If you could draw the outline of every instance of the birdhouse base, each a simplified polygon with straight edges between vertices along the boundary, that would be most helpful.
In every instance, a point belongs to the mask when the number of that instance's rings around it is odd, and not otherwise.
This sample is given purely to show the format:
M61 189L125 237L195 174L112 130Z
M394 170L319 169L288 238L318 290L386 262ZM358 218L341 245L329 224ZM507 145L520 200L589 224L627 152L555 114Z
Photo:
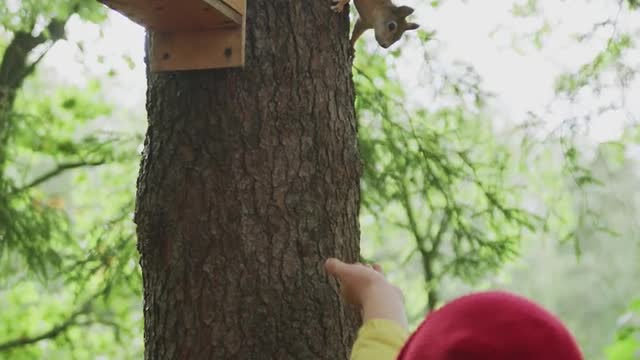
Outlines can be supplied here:
M151 71L164 71L195 70L238 67L244 66L245 50L246 0L98 0L109 7L123 14L133 21L145 27L149 33L149 57Z
M149 57L151 71L167 71L190 70L240 67L244 66L244 27L240 28L227 28L188 32L151 32L150 37L150 52Z

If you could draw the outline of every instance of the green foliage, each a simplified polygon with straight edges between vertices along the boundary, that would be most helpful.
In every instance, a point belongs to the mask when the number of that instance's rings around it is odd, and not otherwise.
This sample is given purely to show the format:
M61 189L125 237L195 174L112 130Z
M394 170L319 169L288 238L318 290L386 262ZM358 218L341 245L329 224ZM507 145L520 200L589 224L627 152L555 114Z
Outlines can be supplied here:
M135 231L132 219L138 147L142 140L138 133L107 131L104 120L117 115L113 105L105 102L102 81L93 80L78 86L55 84L45 72L38 71L39 60L32 62L19 54L19 47L2 47L2 59L11 58L17 70L34 68L33 76L12 84L18 86L7 91L18 96L1 115L10 126L0 146L9 161L0 164L0 284L0 304L7 310L0 315L0 357L15 359L54 358L140 358L142 349L141 294L141 277L136 258ZM70 16L78 16L86 20L102 21L106 12L98 2L73 1L13 1L0 10L0 28L7 32L22 32L21 38L6 36L6 42L19 41L43 44L49 38L38 36L48 23L65 24Z
M616 335L615 341L605 349L606 356L608 360L628 360L637 358L640 354L640 299L636 299L630 306L627 313L621 318Z
M551 233L538 235L531 240L524 239L523 258L504 268L500 285L538 300L554 313L560 316L577 338L587 359L603 359L603 350L613 335L615 320L628 304L629 299L637 294L637 279L640 250L638 242L637 214L640 207L633 195L639 181L631 159L622 145L609 143L599 146L594 159L588 160L581 151L580 164L600 181L602 185L590 185L579 188L569 176L564 176L565 182L556 192L564 190L565 196L562 206L553 210L565 212L550 224ZM562 227L571 230L571 243L559 243L555 234ZM542 183L552 187L554 181L564 177L560 175ZM570 224L557 223L559 219L571 220ZM580 256L576 262L575 249L577 244Z
M84 167L100 166L112 162L133 159L132 149L140 140L120 135L96 132L82 133L90 121L109 114L112 108L99 99L100 89L97 83L90 84L88 88L61 88L50 97L29 97L43 87L42 83L34 82L26 85L17 101L11 118L14 123L13 133L7 144L9 156L12 160L5 172L5 187L14 189L4 192L6 208L2 207L4 225L1 246L23 256L28 265L39 273L44 274L47 265L59 265L60 260L50 243L56 239L65 244L72 241L63 199L58 196L49 197L34 188L68 171ZM22 239L34 239L28 243Z
M40 295L34 299L23 295L24 287L18 286L0 289L0 298L6 298L16 311L2 313L0 320L6 327L0 327L0 349L4 340L23 333L26 338L34 337L66 322L80 309L85 309L73 321L71 326L44 346L11 349L8 353L12 359L40 358L46 353L65 358L71 354L80 358L93 358L92 354L102 354L111 358L135 357L141 346L120 349L114 345L140 333L139 308L141 285L132 219L137 155L136 148L140 143L140 137L129 134L99 134L82 135L76 140L69 136L83 128L82 121L71 120L76 125L64 130L66 124L63 120L58 128L55 121L41 123L49 127L47 132L16 137L12 153L18 161L13 162L6 168L20 186L1 194L9 196L7 222L3 221L3 243L7 248L0 264L6 282L24 286ZM38 274L47 275L45 282L24 272L25 265ZM53 112L61 115L67 110L62 101ZM91 331L92 337L85 337L85 331ZM18 174L29 175L23 180Z
M524 17L533 15L538 13L539 9L538 0L526 0L524 4L514 3L512 9L512 15L519 17Z
M363 216L373 216L376 224L384 224L385 229L397 228L405 243L398 253L386 254L390 258L403 258L402 263L410 262L417 254L423 271L430 307L436 306L438 286L446 276L472 281L482 278L489 271L494 270L517 253L518 241L524 230L533 231L540 222L539 218L518 206L518 189L507 186L506 175L512 160L508 149L497 142L489 118L462 105L441 108L432 111L425 107L409 108L402 99L406 97L402 85L388 77L390 70L385 58L360 53L357 60L355 81L357 92L356 108L360 124L360 146L364 164L362 183ZM464 97L468 95L462 84L451 83L453 94ZM483 102L479 94L474 94L475 104L481 106Z
M43 156L60 163L78 163L97 164L126 159L130 154L130 142L139 140L126 135L104 131L96 128L102 118L112 115L112 106L105 103L101 97L103 90L98 82L93 81L83 87L59 87L51 97L37 98L18 97L16 104L18 110L14 112L15 129L9 148L13 157L18 159L33 156ZM25 85L23 94L34 93L46 85L36 79ZM29 169L22 168L22 173L28 173ZM14 165L21 167L20 163Z
M63 0L59 1L41 0L8 0L5 6L0 6L0 27L10 32L24 31L25 32L31 32L36 24L46 24L55 19L66 21L71 15L77 15L88 21L99 23L106 18L106 9L98 1L76 0Z
M0 235L0 259L4 262L11 259L13 254L21 254L27 266L41 276L46 275L50 266L60 267L61 258L50 242L52 238L69 240L68 227L68 219L65 214L54 207L49 206L40 199L20 191L10 182L4 179L0 179ZM10 274L17 264L9 264L9 266L0 266L3 270L2 275Z
M603 71L610 68L620 60L625 50L629 49L633 44L632 38L628 35L624 34L610 40L605 50L601 52L590 62L584 65L574 74L565 74L557 79L555 88L557 92L569 95L573 95L581 89L592 82L593 79L598 77Z
M631 205L637 178L632 176L634 165L626 156L627 143L638 140L631 135L620 142L611 142L598 148L599 164L591 163L593 148L584 144L579 129L587 125L570 118L550 134L529 134L516 128L499 134L493 129L492 114L483 107L487 99L472 77L455 78L454 71L432 74L420 86L409 90L395 78L397 62L404 57L416 57L415 49L407 50L407 44L380 58L359 50L356 59L357 110L364 171L362 182L363 207L361 221L364 257L371 261L382 262L390 278L403 288L412 321L420 321L426 309L461 293L487 287L509 288L538 300L561 316L579 338L588 358L601 358L603 344L611 330L611 321L633 289L637 260L634 231L628 220L638 213ZM604 74L619 81L611 86L626 86L635 73L625 62L635 45L634 36L623 32L621 26L603 51L576 71L558 79L556 89L561 98L571 101L584 89L592 89L595 96ZM464 262L464 252L456 252L452 244L460 239L466 243L474 238L459 236L469 225L483 224L473 234L488 240L471 249L475 261ZM553 22L542 19L542 26L531 38L537 49L543 48ZM409 91L437 88L437 100L428 97L417 104L407 100L413 96ZM539 13L538 1L530 1L513 11L524 17ZM451 209L460 206L462 223L453 221ZM439 64L424 65L430 72L443 71ZM603 252L618 260L612 266L602 258ZM500 207L516 210L513 218L500 212ZM438 52L431 52L424 58L433 61ZM469 160L466 165L459 154L468 154ZM590 118L595 120L601 113L594 112ZM432 250L445 244L442 252ZM544 123L546 114L541 114L539 120ZM534 215L522 208L537 210Z

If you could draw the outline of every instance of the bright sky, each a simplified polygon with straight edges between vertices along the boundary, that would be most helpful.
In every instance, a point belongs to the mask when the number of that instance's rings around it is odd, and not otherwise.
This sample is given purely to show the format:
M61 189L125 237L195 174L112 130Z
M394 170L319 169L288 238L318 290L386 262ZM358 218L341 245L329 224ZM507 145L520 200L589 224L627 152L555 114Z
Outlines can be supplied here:
M435 9L425 5L418 6L416 0L407 0L403 3L417 7L413 19L429 30L437 30L437 40L430 48L442 63L464 61L473 65L484 81L484 87L497 96L491 104L498 119L512 123L525 120L527 111L543 114L551 129L568 117L620 99L619 92L603 92L597 98L585 93L576 104L555 103L549 112L543 112L554 97L553 88L555 78L564 71L576 69L605 46L612 29L604 28L593 41L577 44L571 35L588 32L594 24L617 16L617 1L609 0L575 1L539 0L544 17L515 18L511 13L514 0L469 1L445 0L443 5ZM83 56L72 42L60 44L53 49L45 63L54 68L60 79L74 83L81 83L93 75L105 75L113 68L118 74L108 81L109 96L121 106L143 115L146 83L143 60L143 29L116 13L112 12L101 39L99 27L73 20L68 29L71 40L83 42L86 52ZM590 138L595 141L605 141L617 138L632 115L640 116L640 102L627 101L630 112L618 111L605 112L591 123ZM414 41L407 42L400 76L407 85L415 101L425 101L429 88L424 76L417 76L424 64L421 48L413 47ZM535 49L527 36L540 28L547 19L552 33L545 39L543 50ZM632 24L640 24L640 14L619 14L617 31L629 30ZM627 94L628 99L640 99L640 82L636 81ZM629 57L640 67L640 52L636 50ZM370 32L365 38L372 42L373 36ZM130 69L129 62L136 65Z
M542 10L542 16L515 18L511 12L514 3L524 3L525 1L502 0L480 1L454 1L445 1L443 6L435 10L425 6L419 7L415 16L429 29L437 29L437 37L442 40L435 47L439 58L452 62L462 60L472 64L482 77L486 89L497 95L493 103L496 115L503 121L514 122L522 121L527 111L543 114L551 129L566 118L593 108L596 104L609 102L620 97L619 93L604 92L597 98L585 95L578 104L556 103L551 114L545 114L544 109L554 98L554 82L558 75L566 71L574 71L605 47L612 28L605 28L593 41L577 44L572 36L588 32L594 24L615 16L618 12L617 1L610 0L576 1L538 0ZM621 111L612 111L602 115L591 123L590 137L596 141L606 141L618 137L628 117ZM535 49L529 35L541 28L547 19L552 32L545 38L543 50ZM618 16L618 31L629 29L631 24L640 24L640 15L630 16ZM405 74L405 82L418 86L419 78L409 69ZM635 88L627 94L628 99L640 98L640 84L636 81ZM637 51L628 58L635 59L636 68L640 67L640 55ZM635 103L634 113L640 116L640 103ZM419 64L415 63L404 68L414 68ZM423 61L420 56L416 56L417 62Z

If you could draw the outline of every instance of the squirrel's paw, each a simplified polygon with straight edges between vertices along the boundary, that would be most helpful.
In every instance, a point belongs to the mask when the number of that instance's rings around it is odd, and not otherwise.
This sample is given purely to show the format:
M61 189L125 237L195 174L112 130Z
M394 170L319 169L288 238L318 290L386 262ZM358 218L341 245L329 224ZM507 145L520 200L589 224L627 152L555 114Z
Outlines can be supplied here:
M339 0L332 0L333 5L331 7L332 10L337 13L341 13L343 10L345 4L343 1Z

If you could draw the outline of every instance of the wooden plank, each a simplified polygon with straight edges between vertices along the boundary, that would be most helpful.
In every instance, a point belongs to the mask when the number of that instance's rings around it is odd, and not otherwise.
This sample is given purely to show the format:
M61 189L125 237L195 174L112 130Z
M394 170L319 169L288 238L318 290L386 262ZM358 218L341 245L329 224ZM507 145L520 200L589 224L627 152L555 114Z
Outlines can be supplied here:
M150 53L150 65L152 71L163 71L186 70L209 69L235 67L240 67L244 65L244 26L239 27L191 32L156 32L151 34Z
M153 31L197 31L209 29L242 25L243 17L240 12L235 10L237 0L188 0L98 0L109 7L121 13L135 22Z
M246 0L222 0L225 4L233 9L239 13L239 14L244 15L246 12ZM204 1L208 2L211 0L205 0Z

